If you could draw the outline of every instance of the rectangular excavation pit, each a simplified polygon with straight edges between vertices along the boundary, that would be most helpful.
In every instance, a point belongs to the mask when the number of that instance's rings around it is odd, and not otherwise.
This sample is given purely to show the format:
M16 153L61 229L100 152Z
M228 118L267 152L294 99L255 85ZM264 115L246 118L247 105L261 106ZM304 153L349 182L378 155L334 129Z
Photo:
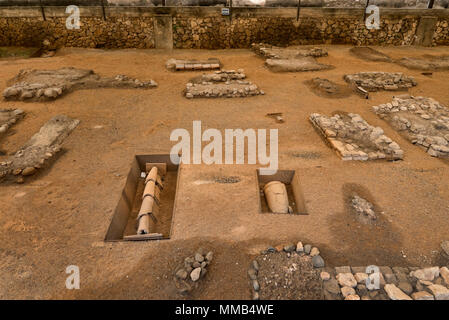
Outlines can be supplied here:
M179 166L171 162L170 155L136 155L134 159L119 201L115 209L114 214L104 241L129 241L169 239L171 234L173 215L175 210L176 196L176 192L178 188L178 180ZM153 212L156 220L150 219L150 227L149 234L137 235L137 218L142 202L142 197L145 185L145 179L141 175L142 172L148 172L153 166L157 167L159 172L164 175L163 184L163 189L160 191L158 201L160 205L155 205Z
M271 175L261 175L259 169L256 171L257 181L257 189L259 201L259 213L266 214L281 214L304 215L308 214L306 210L305 202L302 191L298 175L295 170L278 170L275 174ZM278 181L284 183L286 187L288 198L288 202L292 209L292 213L283 213L273 212L269 209L268 205L263 189L266 184L273 181Z

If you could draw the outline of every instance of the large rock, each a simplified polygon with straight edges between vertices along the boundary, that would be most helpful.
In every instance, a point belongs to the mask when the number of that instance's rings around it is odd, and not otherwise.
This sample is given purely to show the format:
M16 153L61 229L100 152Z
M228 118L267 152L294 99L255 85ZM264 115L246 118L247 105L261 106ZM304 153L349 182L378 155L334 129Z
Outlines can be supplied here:
M352 273L339 273L337 276L338 283L343 287L345 286L354 288L355 287L357 286L357 282Z
M312 263L315 268L323 268L325 265L324 259L319 255L317 255L312 257Z
M384 288L384 289L388 295L391 300L412 300L412 299L393 284L386 284Z
M449 300L449 289L441 285L434 284L427 287L432 292L435 297L435 300Z
M419 269L411 272L410 275L411 276L417 278L418 280L431 281L432 281L439 276L439 268L437 267L433 267L429 268Z
M324 282L323 285L324 289L329 292L335 295L338 295L340 292L340 288L336 279L331 278L330 280Z
M313 71L317 71L329 69L333 69L333 66L323 64L319 63L312 57L300 57L302 58L290 59L267 59L265 62L266 66L273 72L296 72Z
M192 281L196 282L197 281L198 281L201 275L201 268L199 267L197 268L196 268L191 272L190 276Z
M446 267L441 267L440 270L440 275L444 281L447 287L448 285L449 287L449 269Z
M357 283L361 283L365 284L366 282L367 277L368 279L368 274L364 273L355 273L355 275L354 276L357 282Z
M425 291L420 291L412 294L412 298L415 300L434 300L434 296L431 294Z
M341 292L343 296L343 297L347 297L349 295L354 295L356 294L356 290L355 292L354 288L345 286L341 288Z

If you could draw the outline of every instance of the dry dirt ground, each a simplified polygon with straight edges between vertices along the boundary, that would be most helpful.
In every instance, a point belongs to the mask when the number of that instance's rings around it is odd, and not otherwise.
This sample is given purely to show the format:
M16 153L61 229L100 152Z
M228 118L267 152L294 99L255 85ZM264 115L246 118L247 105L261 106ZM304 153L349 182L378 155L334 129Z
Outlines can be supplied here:
M329 99L315 95L303 83L315 77L325 78L344 85L343 75L364 71L402 72L416 77L418 85L409 91L414 95L430 96L449 106L449 71L436 72L430 77L395 64L364 61L350 54L348 46L328 46L329 57L317 59L321 63L335 65L333 70L301 73L272 73L264 67L264 61L249 50L176 50L172 52L153 50L131 50L109 51L65 48L52 58L0 60L0 89L23 68L52 69L70 66L91 69L103 76L123 74L140 79L153 79L160 85L153 90L115 89L79 90L52 102L0 102L0 108L21 108L27 114L0 142L0 149L11 153L26 142L47 120L60 113L82 121L65 141L66 152L46 171L24 184L0 185L0 298L25 299L135 298L150 299L251 299L246 271L252 259L267 246L300 240L318 246L328 266L353 265L427 266L435 263L440 241L449 238L449 211L448 162L431 157L402 137L371 111L371 106L391 101L393 92L372 93L368 101L355 94L342 99ZM271 215L258 213L255 166L212 166L186 165L181 169L180 186L171 239L152 242L102 242L135 154L169 153L173 143L168 138L174 128L192 129L192 120L201 120L204 128L279 128L279 168L298 170L309 215ZM326 145L307 120L313 112L329 115L336 110L359 114L372 125L384 128L386 135L398 142L405 153L405 160L396 162L344 162ZM186 99L181 94L188 80L201 72L168 72L164 64L169 58L204 59L218 57L226 69L243 68L249 79L266 92L264 96L228 99ZM182 297L177 294L172 279L176 267L200 246L214 251L214 260L200 286L191 296ZM365 194L385 213L382 227L372 228L358 223L345 203L348 193L358 189ZM413 48L375 48L395 58L427 54L449 54L449 48ZM81 290L65 289L66 269L70 264L79 266L81 274ZM217 176L238 176L241 181L233 184L197 183L206 180L215 181ZM265 115L274 112L283 112L286 122L279 125Z

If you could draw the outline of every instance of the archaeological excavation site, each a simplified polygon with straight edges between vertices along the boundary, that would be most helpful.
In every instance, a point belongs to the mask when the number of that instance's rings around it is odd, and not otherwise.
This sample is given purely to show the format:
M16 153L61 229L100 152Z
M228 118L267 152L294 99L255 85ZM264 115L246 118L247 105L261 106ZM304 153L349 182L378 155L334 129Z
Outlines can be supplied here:
M0 0L0 300L145 300L173 317L195 315L212 318L223 310L212 304L216 300L233 300L242 305L272 306L281 320L292 305L277 305L275 301L334 300L372 300L449 300L449 1L443 0L94 0ZM211 310L193 308L193 300L209 301Z

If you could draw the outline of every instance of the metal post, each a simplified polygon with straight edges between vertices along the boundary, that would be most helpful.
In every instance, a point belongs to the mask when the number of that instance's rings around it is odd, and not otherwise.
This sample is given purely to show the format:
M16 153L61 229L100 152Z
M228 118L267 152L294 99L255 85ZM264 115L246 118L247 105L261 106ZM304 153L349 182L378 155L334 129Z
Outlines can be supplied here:
M43 20L46 21L46 18L44 8L42 5L42 4L41 0L39 0L41 12Z
M104 4L104 0L101 0L102 9L103 19L105 22L106 20L106 16Z
M428 9L432 9L434 4L434 0L429 0L428 5Z
M300 11L301 4L301 0L298 0L297 12L296 21L299 21Z
M230 0L229 5L230 9L229 7L229 16L231 22L232 20L232 8L233 2L234 1Z
M366 19L366 9L368 8L370 0L367 0L363 15L363 21L367 20Z

